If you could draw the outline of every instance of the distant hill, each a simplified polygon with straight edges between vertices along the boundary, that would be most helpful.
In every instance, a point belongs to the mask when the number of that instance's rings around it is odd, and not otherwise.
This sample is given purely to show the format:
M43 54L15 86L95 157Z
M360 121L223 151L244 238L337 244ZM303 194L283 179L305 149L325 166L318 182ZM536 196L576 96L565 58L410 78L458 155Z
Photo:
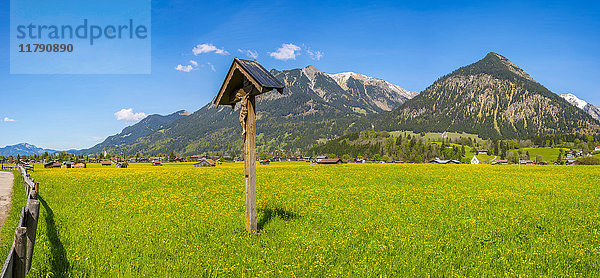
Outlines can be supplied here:
M539 134L564 133L597 133L600 129L599 122L583 111L575 107L537 82L523 70L499 54L489 53L481 60L473 64L460 68L438 80L418 95L390 113L369 120L373 128L380 130L410 130L418 132L464 132L479 135L483 138L522 138Z
M11 156L15 156L19 155L21 156L40 155L46 153L51 154L59 151L48 149L43 149L27 143L21 143L14 145L0 148L0 156L4 156L6 157Z
M192 114L184 110L181 110L166 116L156 114L150 115L133 125L126 127L119 133L115 135L107 137L104 141L90 148L77 151L73 151L77 154L95 154L100 153L104 150L109 150L134 143L139 138L160 130L177 120Z
M274 69L270 72L286 86L282 95L274 91L257 97L257 143L260 151L285 149L290 150L303 149L325 140L330 140L346 133L353 123L365 115L370 115L394 109L416 94L383 80L354 73L347 73L336 75L329 75L311 66L305 68L280 71ZM111 144L108 150L113 152L133 154L140 152L158 154L173 151L182 154L194 154L207 151L240 151L242 147L241 127L238 121L239 105L232 109L228 107L215 108L213 104L208 104L189 116L178 120L160 130L148 134L129 144Z
M595 119L600 121L600 107L591 104L581 99L574 95L569 93L570 94L561 94L560 96L571 104L581 109L585 112L589 114Z

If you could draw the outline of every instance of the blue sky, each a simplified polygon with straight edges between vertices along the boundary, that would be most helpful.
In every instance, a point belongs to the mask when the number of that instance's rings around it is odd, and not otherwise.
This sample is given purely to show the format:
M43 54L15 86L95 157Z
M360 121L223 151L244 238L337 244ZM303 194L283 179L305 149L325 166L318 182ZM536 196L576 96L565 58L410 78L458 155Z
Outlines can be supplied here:
M8 0L0 4L0 67L0 146L26 142L45 148L64 149L90 147L133 122L116 118L115 112L131 108L133 113L121 112L122 118L135 120L135 113L168 114L181 109L196 111L211 100L220 86L233 57L249 58L247 49L258 55L257 60L267 68L288 69L312 65L328 73L352 71L384 79L409 90L421 91L441 76L459 67L475 62L491 51L504 55L529 73L532 77L555 93L572 93L594 104L600 105L600 57L600 5L595 2L509 1L400 1L378 2L346 1L152 1L151 50L151 74L58 75L10 74L10 26Z

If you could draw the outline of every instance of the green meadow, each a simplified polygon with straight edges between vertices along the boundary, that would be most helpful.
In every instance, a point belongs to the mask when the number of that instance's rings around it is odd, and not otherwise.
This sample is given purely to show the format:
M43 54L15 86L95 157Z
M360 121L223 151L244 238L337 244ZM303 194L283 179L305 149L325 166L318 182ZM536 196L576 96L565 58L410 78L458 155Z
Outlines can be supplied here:
M567 276L592 277L600 275L600 166L524 166L397 164L374 164L313 165L303 162L286 162L257 167L259 234L249 237L244 231L244 212L243 163L226 163L217 167L197 168L188 163L168 163L161 167L153 167L148 164L131 164L128 169L104 168L92 164L86 169L37 169L33 175L40 184L41 214L31 277L131 277L276 276L283 277L306 276L400 277L407 276ZM2 255L6 256L16 221L13 213L2 231ZM22 200L17 198L13 205L20 208Z

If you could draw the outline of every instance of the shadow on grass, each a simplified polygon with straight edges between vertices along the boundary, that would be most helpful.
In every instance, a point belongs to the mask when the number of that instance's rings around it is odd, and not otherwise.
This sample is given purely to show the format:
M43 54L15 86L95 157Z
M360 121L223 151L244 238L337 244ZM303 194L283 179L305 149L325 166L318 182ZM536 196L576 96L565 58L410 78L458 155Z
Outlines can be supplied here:
M46 228L46 233L50 242L51 251L50 266L50 271L56 276L62 276L67 273L69 268L69 264L66 253L62 243L59 238L56 228L53 211L41 196L37 197L44 208L46 212L45 218Z
M259 217L257 225L257 231L260 232L275 216L283 220L288 220L295 219L299 217L298 215L292 212L287 211L282 208L275 208L270 207L266 208L262 208L258 209L258 212L261 217Z

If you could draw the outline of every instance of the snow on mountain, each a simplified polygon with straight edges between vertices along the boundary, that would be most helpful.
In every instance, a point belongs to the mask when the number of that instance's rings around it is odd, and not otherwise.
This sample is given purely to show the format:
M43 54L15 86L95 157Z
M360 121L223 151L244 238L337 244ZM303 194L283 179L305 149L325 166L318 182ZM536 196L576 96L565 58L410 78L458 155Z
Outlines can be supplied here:
M600 121L600 108L585 101L570 93L566 94L561 94L560 96L568 102L574 106L575 106L581 109L590 115L595 119L599 121Z
M409 99L413 98L417 93L402 88L396 85L380 79L351 72L347 72L336 74L328 74L310 65L303 68L283 71L272 70L272 72L290 91L301 91L315 94L321 99L329 103L336 103L351 109L355 112L363 114L374 112L390 111L396 108ZM261 100L273 100L286 97L286 95L276 94L266 94L261 96Z
M330 75L343 89L348 90L347 81L350 77L354 75L354 76L361 77L362 80L363 75L357 74L353 72L344 72L342 73L334 74L330 74Z
M566 93L568 94L560 94L561 97L566 100L571 104L581 109L584 109L585 106L589 104L585 101L570 93Z
M381 109L385 111L389 111L395 108L395 104L389 103L389 101L381 101L376 98L391 99L400 99L399 103L403 103L404 101L415 97L418 93L404 89L396 85L381 79L360 74L352 72L341 72L343 73L332 74L328 74L341 88L347 91L370 91L366 88L376 89L377 92L371 96L374 103Z

